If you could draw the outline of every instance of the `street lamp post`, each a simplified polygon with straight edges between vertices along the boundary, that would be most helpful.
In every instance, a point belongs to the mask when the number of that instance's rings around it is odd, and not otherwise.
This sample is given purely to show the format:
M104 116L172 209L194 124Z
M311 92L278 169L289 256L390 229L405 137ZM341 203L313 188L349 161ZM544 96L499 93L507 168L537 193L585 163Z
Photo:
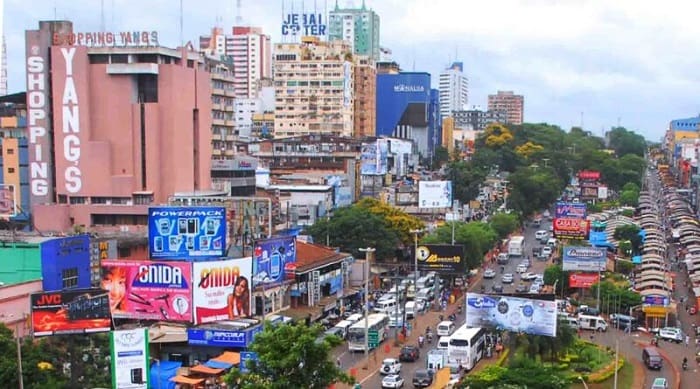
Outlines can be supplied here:
M585 381L582 376L578 376L578 378L583 384L585 388L585 389L589 389L586 382Z
M417 258L418 258L417 254L418 234L419 234L425 231L422 229L413 229L409 231L411 232L410 233L414 234L414 276L414 290L417 294L417 290L418 266Z
M369 333L368 328L368 321L369 309L368 302L369 288L370 266L371 257L375 251L375 248L367 247L369 248L360 248L359 251L366 253L365 264L365 287L364 302L365 310L364 321L365 359L365 369L369 368L368 367L369 343L368 337Z

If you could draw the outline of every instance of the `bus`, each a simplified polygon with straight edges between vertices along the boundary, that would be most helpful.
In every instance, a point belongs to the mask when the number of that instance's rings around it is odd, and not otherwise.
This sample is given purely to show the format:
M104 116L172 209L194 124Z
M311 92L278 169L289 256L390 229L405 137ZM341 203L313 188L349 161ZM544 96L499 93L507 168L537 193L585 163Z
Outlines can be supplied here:
M351 326L348 330L348 345L349 351L363 351L366 349L365 336L365 318L362 318ZM385 340L387 336L389 321L390 320L388 315L381 313L376 313L367 315L367 321L368 331L377 331L379 340L381 342Z
M478 361L482 359L485 347L485 340L486 330L483 328L468 328L466 323L451 335L447 351L448 353L447 364L451 367L461 367L468 371L474 368Z

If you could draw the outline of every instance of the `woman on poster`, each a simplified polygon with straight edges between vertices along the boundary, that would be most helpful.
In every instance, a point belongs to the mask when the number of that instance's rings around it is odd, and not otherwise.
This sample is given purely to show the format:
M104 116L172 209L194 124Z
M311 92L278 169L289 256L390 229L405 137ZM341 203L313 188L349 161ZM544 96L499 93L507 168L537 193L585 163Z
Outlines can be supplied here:
M240 275L236 280L234 286L233 293L228 296L227 302L229 319L232 319L240 317L249 317L251 313L250 310L250 296L249 283L246 277Z
M127 279L126 268L115 266L113 267L106 267L102 269L102 278L101 287L108 292L110 304L110 310L112 314L122 312L126 312L126 300Z

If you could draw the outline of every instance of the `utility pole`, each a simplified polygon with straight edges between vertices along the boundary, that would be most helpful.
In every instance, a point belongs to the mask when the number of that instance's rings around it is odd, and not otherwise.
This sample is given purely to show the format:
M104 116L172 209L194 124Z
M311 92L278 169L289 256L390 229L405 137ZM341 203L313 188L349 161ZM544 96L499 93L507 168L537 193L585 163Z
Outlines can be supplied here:
M369 305L368 305L370 269L371 260L375 251L375 248L367 247L369 248L360 248L359 251L366 253L365 264L365 283L364 304L365 308L364 317L364 321L365 361L365 365L364 369L368 369L369 343L368 337L369 333L368 329L368 325Z
M618 378L619 350L619 341L620 340L616 339L615 358L614 379L614 389L618 388L617 383L618 385Z
M413 234L414 234L414 270L414 276L413 274L414 281L413 285L414 289L414 292L417 293L418 292L417 288L418 270L418 263L417 259L418 257L417 250L418 238L418 234L424 233L424 229L413 229L409 232Z

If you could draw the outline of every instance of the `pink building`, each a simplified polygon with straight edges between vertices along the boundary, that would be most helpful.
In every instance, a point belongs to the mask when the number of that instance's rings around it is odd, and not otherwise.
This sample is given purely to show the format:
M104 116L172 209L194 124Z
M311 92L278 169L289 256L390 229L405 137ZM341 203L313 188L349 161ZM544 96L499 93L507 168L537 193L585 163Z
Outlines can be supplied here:
M4 323L7 327L15 332L15 335L26 336L31 334L29 322L27 319L31 314L30 303L30 295L42 291L42 279L24 282L6 286L0 286L0 322Z
M71 22L41 22L39 30L26 32L29 123L30 184L35 228L42 231L67 231L77 224L91 230L115 228L136 232L147 226L147 206L164 203L176 192L195 192L210 189L211 125L211 94L210 77L199 54L190 47L175 50L158 46L157 32L73 33Z

